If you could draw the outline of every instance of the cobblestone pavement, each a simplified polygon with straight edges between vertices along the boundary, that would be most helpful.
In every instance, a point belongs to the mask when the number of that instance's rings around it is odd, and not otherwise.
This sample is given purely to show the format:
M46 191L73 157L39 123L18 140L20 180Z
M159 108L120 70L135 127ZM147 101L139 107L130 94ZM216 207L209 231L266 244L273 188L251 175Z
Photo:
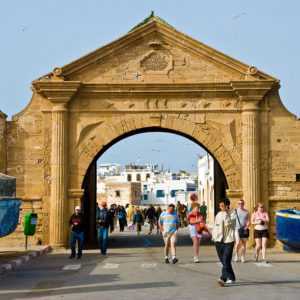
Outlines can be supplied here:
M223 288L219 287L216 281L219 276L220 266L217 260L214 247L210 245L202 245L201 250L200 264L193 263L191 243L189 237L183 232L179 237L178 253L179 263L167 265L163 263L161 236L157 235L152 236L144 235L136 237L134 233L127 233L113 234L110 243L111 247L107 256L100 256L98 249L86 250L81 260L69 260L67 250L57 251L37 259L12 272L0 276L0 299L92 299L108 300L113 299L160 299L164 300L201 299L250 299L299 299L300 287L300 255L269 250L269 264L254 263L250 252L246 263L234 263L234 267L237 277L237 281L235 285Z

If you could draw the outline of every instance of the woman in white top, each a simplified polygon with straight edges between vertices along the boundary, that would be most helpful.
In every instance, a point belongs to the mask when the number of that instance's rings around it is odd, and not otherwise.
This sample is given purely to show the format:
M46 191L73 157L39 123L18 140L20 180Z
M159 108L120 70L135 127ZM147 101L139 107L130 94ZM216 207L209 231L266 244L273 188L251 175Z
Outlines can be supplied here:
M230 207L230 202L227 198L226 200L222 200L219 204L220 212L216 215L215 220L214 226L212 234L212 238L215 243L216 249L219 259L222 264L222 274L218 282L222 286L235 282L235 275L231 263L234 245L235 237L235 224L236 220L235 218L235 214L231 213L229 209Z
M265 211L264 206L262 203L258 203L258 204L255 208L255 210L251 217L251 222L254 226L254 236L256 245L255 252L255 260L258 261L259 255L261 251L263 262L267 263L266 258L266 253L267 241L269 237L268 225L269 223L269 216L267 212Z

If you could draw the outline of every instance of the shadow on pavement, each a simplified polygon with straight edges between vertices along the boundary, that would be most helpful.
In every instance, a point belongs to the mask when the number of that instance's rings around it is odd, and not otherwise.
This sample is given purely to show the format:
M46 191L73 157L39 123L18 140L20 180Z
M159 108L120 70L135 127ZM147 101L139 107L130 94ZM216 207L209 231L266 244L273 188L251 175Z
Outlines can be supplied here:
M174 282L167 281L163 282L151 282L145 283L123 284L117 284L101 285L103 284L92 285L88 284L86 285L67 287L60 287L40 289L34 289L30 292L22 295L22 300L27 298L32 299L38 297L49 296L47 297L64 295L74 293L76 294L90 292L88 293L95 292L99 293L109 291L131 290L160 288L171 287L177 286ZM0 296L6 296L5 299L10 300L17 299L15 298L20 297L20 293L12 293L8 294L3 294ZM103 276L109 276L107 275L100 275Z

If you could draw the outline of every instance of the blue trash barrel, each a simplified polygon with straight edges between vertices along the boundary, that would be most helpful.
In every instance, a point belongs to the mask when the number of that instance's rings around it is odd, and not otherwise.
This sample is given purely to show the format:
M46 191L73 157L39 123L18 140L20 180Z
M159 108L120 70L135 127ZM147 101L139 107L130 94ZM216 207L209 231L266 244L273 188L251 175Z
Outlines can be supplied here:
M276 212L276 233L277 239L283 243L286 246L291 249L293 249L299 251L300 249L300 212L299 210L291 209L287 209L285 210L281 210Z
M18 224L19 219L19 215L21 203L21 199L11 198L0 198L0 237L3 237L10 234L11 233L15 230Z

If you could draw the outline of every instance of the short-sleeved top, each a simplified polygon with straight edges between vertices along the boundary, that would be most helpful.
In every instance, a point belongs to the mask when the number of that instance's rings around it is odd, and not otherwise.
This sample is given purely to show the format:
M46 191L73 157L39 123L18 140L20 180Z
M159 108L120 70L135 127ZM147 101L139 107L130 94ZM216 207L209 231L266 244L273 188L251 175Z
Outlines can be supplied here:
M162 225L165 233L167 232L170 233L176 232L177 228L179 225L179 220L177 215L176 212L172 213L166 212L162 212L160 216L159 221L160 225Z
M236 208L235 212L238 218L236 218L236 227L235 227L238 231L238 229L246 227L247 223L249 219L249 212L245 209Z
M199 223L204 223L204 219L202 215L201 216L200 212L194 213L192 212L188 214L188 220L191 225L194 225L190 223L193 222L195 222L197 219L201 222Z
M267 222L269 218L267 212L261 212L255 211L257 212L254 212L252 217L254 220L254 222L258 222L260 220L266 222L263 225L259 224L255 224L254 230L266 230L268 229L268 225Z

